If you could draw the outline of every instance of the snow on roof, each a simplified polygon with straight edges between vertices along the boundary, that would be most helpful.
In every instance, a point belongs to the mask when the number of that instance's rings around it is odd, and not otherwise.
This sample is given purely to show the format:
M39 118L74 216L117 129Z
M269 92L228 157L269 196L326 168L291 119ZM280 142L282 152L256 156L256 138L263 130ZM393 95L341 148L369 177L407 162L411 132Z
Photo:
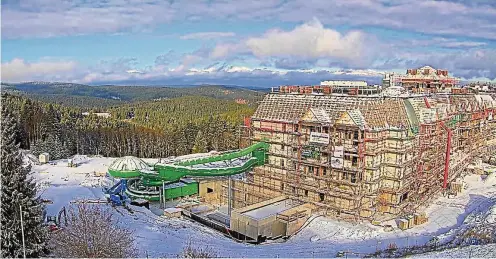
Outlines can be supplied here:
M255 219L263 219L276 214L280 213L289 209L293 208L296 204L287 199L275 203L269 204L265 206L261 207L242 213L242 214Z
M116 159L108 168L109 170L122 171L134 171L149 168L148 164L147 164L141 159L136 157L130 156L127 156Z
M174 183L166 185L165 186L164 190L165 189L172 189L186 186L187 185L181 182L176 182L178 183Z
M158 172L154 170L152 169L154 168L143 168L145 169L141 169L140 172L146 174L158 174Z
M185 178L181 179L182 182L187 183L192 183L197 182L193 179L188 178Z

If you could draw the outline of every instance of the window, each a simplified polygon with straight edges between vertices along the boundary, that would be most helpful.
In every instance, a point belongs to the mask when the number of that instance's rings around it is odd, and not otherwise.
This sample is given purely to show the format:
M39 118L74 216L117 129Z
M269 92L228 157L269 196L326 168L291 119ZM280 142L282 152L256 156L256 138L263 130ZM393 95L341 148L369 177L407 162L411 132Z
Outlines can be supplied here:
M327 168L323 168L323 176L326 176L327 172Z
M308 197L308 190L304 190L306 191L304 192L306 197Z
M281 167L284 167L285 165L285 160L281 158L280 163Z
M281 190L284 190L284 183L281 183L281 188L280 186Z
M324 193L319 193L319 197L321 202L324 201L325 195Z
M356 183L356 176L357 175L353 174L351 176L351 183Z
M353 137L356 141L358 138L358 133L359 132L355 131Z
M358 162L358 158L356 157L352 157L352 166L357 166Z
M208 188L207 186L207 193L211 193L215 191L211 188Z

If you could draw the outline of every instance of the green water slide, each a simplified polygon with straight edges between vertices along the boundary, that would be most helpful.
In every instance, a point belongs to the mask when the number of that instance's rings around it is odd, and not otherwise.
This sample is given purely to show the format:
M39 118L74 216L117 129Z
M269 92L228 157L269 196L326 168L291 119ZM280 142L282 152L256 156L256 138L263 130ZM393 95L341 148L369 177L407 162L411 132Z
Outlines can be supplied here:
M156 164L153 171L143 171L141 175L142 177L142 184L146 186L152 186L161 185L163 181L170 182L177 181L184 177L190 176L205 177L209 177L226 176L238 174L245 172L258 165L263 165L266 160L266 152L270 146L266 143L260 142L241 150L232 152L227 152L220 155L196 159L169 164ZM217 167L213 166L203 167L200 165L204 165L217 162L227 162L244 157L247 159L242 163L235 166Z
M266 154L270 145L264 142L260 142L243 149L230 152L226 152L218 155L183 161L169 164L156 164L146 169L135 170L133 171L125 170L121 171L117 170L110 170L108 171L111 176L122 179L135 179L140 178L142 186L158 186L165 182L169 183L178 181L184 177L191 176L212 177L233 175L245 172L258 165L263 165L266 161ZM207 165L216 162L225 162L225 166ZM236 165L228 166L234 159L241 159Z
M160 200L160 190L163 190L163 194L166 199L171 199L190 195L198 192L198 183L185 177L214 177L235 175L249 171L253 167L265 164L266 160L266 155L270 145L264 142L259 142L241 150L229 151L217 155L175 162L168 164L156 164L152 166L145 163L140 159L132 157L125 157L114 162L109 168L108 173L113 177L121 179L128 182L125 193L130 196L136 198L143 198L149 200Z

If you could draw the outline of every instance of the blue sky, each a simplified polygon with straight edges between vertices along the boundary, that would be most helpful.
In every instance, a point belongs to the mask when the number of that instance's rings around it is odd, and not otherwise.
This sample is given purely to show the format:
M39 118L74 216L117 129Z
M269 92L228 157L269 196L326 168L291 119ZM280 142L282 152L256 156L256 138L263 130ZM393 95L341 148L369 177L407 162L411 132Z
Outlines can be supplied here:
M96 1L92 0L2 0L2 50L1 54L2 82L43 81L60 81L90 84L138 84L143 85L222 84L258 86L272 86L282 84L315 84L324 79L360 79L378 83L385 71L403 72L407 69L428 65L449 70L453 75L468 80L483 80L496 81L496 1L490 0L413 1L399 0L265 0L235 1L197 0L193 1L123 0Z

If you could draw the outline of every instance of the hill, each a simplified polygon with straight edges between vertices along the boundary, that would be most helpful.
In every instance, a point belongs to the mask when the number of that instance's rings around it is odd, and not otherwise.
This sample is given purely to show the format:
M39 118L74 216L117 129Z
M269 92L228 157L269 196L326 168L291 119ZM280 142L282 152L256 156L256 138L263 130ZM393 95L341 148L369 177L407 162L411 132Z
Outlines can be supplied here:
M260 100L264 93L257 91L229 86L217 86L211 85L187 87L136 86L125 86L107 85L97 86L69 83L28 82L12 84L2 83L2 90L12 93L18 93L37 100L70 106L87 107L103 107L114 106L127 103L154 100L168 99L186 96L203 96L212 97L217 99L230 100L250 105L255 104L257 100Z

